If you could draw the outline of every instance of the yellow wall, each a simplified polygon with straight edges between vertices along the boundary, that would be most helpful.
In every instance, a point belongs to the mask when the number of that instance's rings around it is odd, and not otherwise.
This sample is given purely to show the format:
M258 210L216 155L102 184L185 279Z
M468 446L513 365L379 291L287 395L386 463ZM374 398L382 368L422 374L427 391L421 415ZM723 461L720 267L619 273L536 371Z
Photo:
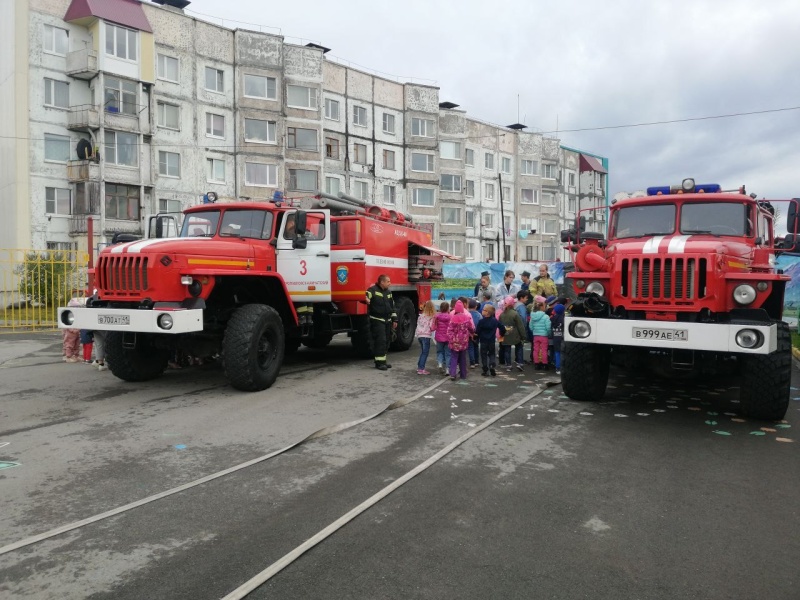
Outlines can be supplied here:
M155 80L155 61L154 38L152 33L141 31L141 54L140 58L141 80L147 82L153 83Z

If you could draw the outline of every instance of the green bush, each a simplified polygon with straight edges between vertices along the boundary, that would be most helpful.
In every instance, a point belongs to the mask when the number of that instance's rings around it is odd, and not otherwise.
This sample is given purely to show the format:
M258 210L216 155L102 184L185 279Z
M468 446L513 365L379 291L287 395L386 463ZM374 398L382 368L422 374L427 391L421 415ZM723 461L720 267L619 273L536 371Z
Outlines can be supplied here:
M33 303L43 304L52 307L64 306L69 300L77 284L77 265L68 253L53 251L40 252L31 252L26 254L23 262L16 265L15 272L19 278L18 288L23 298Z

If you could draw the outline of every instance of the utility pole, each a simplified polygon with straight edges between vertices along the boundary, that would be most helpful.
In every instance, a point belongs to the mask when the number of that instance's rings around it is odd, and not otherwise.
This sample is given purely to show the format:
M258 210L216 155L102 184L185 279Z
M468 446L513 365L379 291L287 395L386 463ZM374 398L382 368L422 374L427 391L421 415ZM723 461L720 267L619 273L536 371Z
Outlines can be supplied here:
M501 221L500 225L502 230L502 250L503 262L508 262L508 257L506 251L506 234L504 217L503 196L502 176L499 170L498 173L498 178L500 190L500 201ZM498 159L500 156L498 152Z

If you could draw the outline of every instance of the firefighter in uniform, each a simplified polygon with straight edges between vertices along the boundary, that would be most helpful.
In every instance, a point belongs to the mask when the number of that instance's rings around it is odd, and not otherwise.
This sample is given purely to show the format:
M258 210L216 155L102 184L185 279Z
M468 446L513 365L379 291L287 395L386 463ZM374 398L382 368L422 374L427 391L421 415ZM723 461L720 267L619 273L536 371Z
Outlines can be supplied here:
M391 283L389 275L381 274L378 278L377 282L366 291L366 301L368 305L368 310L372 347L374 355L375 367L380 370L386 370L392 367L387 361L387 353L392 330L397 327L397 315L391 291L389 289Z

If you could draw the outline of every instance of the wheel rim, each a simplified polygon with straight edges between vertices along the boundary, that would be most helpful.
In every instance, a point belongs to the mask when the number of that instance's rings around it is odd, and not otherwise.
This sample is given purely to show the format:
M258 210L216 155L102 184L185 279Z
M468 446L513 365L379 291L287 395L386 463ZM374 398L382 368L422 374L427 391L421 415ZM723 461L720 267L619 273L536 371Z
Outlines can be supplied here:
M256 358L259 368L264 369L276 358L278 349L277 344L277 336L272 332L268 330L263 332L259 338L257 343Z

